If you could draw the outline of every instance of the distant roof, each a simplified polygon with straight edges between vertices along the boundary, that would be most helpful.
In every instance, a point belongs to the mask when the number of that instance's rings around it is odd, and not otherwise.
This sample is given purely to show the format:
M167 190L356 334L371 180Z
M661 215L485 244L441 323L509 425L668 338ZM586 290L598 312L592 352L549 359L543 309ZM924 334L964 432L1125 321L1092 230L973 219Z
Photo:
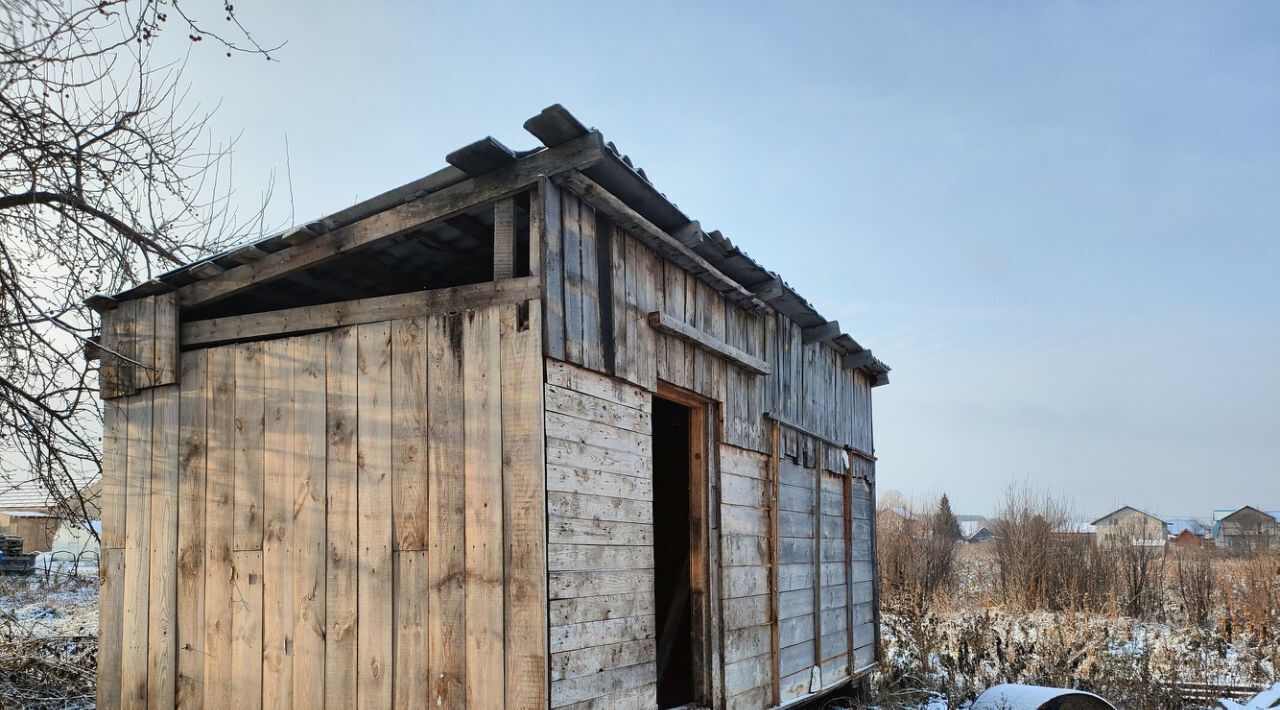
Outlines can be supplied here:
M1079 534L1092 534L1095 532L1094 527L1094 523L1084 519L1068 519L1058 528L1057 532Z
M1103 521L1127 510L1135 512L1147 517L1163 522L1161 518L1131 506L1124 506L1099 518L1090 524L1095 525Z
M1167 518L1163 518L1168 526L1168 534L1174 538L1186 530L1197 536L1204 536L1208 531L1210 526L1204 521L1193 518Z

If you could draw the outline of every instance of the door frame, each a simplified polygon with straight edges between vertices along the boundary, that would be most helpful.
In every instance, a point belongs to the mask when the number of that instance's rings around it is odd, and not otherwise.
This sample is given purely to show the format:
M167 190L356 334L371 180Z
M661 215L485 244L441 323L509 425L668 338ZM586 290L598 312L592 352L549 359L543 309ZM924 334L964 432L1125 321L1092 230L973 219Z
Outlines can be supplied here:
M659 379L654 396L674 402L690 409L690 557L691 625L696 638L691 647L696 702L705 707L721 707L724 699L721 655L722 647L720 607L721 589L720 580L719 479L718 443L719 433L718 402Z

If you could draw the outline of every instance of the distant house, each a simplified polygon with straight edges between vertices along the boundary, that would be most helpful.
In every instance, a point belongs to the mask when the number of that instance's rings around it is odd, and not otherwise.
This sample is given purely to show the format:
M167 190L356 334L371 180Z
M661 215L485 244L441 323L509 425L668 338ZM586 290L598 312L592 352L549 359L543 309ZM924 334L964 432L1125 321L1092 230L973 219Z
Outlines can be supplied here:
M50 551L53 538L60 524L60 518L43 511L5 510L0 512L0 534L22 538L22 554Z
M995 541L995 535L991 529L986 525L980 525L974 531L964 538L965 542L970 543L980 543Z
M1280 513L1263 511L1251 506L1246 506L1221 517L1214 525L1214 540L1219 548L1236 551L1274 548L1280 545L1280 523L1277 519Z
M0 534L23 538L23 553L50 551L53 540L64 520L61 514L51 500L48 492L40 482L32 480L15 482L0 479ZM100 490L100 483L86 484L82 491L88 516L95 519L101 515L97 503Z
M1176 534L1170 537L1169 544L1173 547L1179 549L1198 549L1206 544L1205 539L1188 529L1183 529Z
M1053 537L1059 540L1089 539L1095 534L1095 528L1093 523L1087 520L1081 519L1068 519L1058 526L1052 533Z
M995 538L990 527L991 523L985 516L977 515L957 515L956 517L960 528L961 540L968 543L989 541Z
M1168 536L1168 525L1163 519L1132 507L1127 505L1092 522L1098 545L1102 547L1134 546L1149 547L1165 546Z

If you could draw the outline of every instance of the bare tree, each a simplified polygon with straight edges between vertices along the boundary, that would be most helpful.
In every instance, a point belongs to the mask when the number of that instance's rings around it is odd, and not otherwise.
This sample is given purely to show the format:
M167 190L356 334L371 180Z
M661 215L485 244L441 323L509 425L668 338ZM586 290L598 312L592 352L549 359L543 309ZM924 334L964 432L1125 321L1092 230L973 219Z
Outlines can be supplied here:
M184 61L161 62L155 48L160 37L177 32L188 49L211 43L224 53L271 57L238 21L231 3L205 1L202 14L217 13L207 26L179 0L8 0L0 5L0 480L0 490L38 479L64 514L82 518L86 513L80 486L99 471L100 412L93 394L97 377L81 353L95 321L82 302L90 294L114 291L244 236L263 214L239 223L230 201L228 148L209 140L208 114L192 102L182 77Z

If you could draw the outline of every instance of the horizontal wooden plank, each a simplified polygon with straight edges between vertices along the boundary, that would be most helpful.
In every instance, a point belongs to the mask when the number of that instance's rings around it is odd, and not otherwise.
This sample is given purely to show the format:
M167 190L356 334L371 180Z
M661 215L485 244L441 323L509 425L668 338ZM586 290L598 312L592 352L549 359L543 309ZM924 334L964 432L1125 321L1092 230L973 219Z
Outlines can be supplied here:
M605 399L548 383L545 388L546 394L545 399L547 411L563 414L584 420L608 425L642 434L650 434L652 429L651 413Z
M723 567L752 566L767 566L769 562L769 540L763 536L736 535L726 534L721 538L721 563Z
M563 706L562 710L652 710L657 704L657 691L656 684L649 684L605 696Z
M547 494L547 511L549 515L567 518L578 518L620 522L653 523L653 506L650 502L600 495L554 491Z
M810 613L784 619L778 624L779 647L786 647L807 641L813 641L815 632L814 615Z
M727 343L667 314L655 311L648 314L648 323L656 330L679 339L712 354L729 361L750 372L760 375L772 375L772 367L769 363Z
M754 688L761 687L771 682L772 663L769 655L766 654L726 663L724 670L724 691L726 695L733 696Z
M655 611L653 589L649 588L615 594L552 600L549 605L550 626L557 626L638 616L653 615Z
M551 681L578 677L656 660L656 639L650 638L579 649L553 654L551 658Z
M655 637L655 617L651 615L613 619L550 627L550 649L553 654L578 649L612 644Z
M768 510L738 506L726 505L721 507L721 525L722 533L726 535L739 535L762 536L769 535L769 515Z
M548 570L555 571L611 570L636 569L652 569L654 565L653 547L649 546L627 546L553 543L548 546Z
M653 570L623 570L621 571L574 571L549 573L549 599L559 599L621 593L652 588L653 582Z
M613 426L585 420L554 412L547 412L545 416L546 426L546 436L566 441L586 444L606 449L652 458L652 438L647 434L642 434Z
M645 523L632 523L551 516L548 521L549 541L553 543L647 545L653 545L653 525Z
M727 473L759 479L767 479L769 475L768 459L766 455L723 444L720 448L720 469L723 473Z
M653 496L652 480L648 478L587 470L587 469L552 464L547 466L547 491L556 491L582 493L597 493L606 492L610 496L640 501L651 501Z
M806 671L815 664L815 651L814 644L809 640L791 646L780 649L779 669L782 676L786 676L797 672Z
M722 600L722 607L723 627L727 631L755 626L770 624L770 598L768 594L751 597L731 598ZM810 610L812 607L812 595L810 595Z
M720 497L722 504L728 504L762 508L767 507L770 493L767 482L760 479L741 476L722 472L721 476Z
M724 635L724 662L732 663L771 652L771 625L761 625L726 631Z
M801 589L793 591L778 593L778 619L786 619L805 614L811 614L814 610L814 595L811 589Z
M552 464L647 478L651 478L653 465L651 457L598 447L579 442L567 441L549 437L547 441L547 463Z
M768 570L763 567L728 567L721 570L722 595L726 598L753 596L769 593Z
M523 277L455 287L360 299L188 322L181 325L181 343L184 348L331 329L344 326L416 317L499 304L523 302L540 296L541 289L539 277Z
M652 413L652 404L650 394L643 389L573 365L555 360L549 359L546 366L546 383L573 391L586 394L647 413Z
M633 666L608 670L593 674L551 683L551 707L557 708L578 702L650 685L656 681L656 663L646 663Z

